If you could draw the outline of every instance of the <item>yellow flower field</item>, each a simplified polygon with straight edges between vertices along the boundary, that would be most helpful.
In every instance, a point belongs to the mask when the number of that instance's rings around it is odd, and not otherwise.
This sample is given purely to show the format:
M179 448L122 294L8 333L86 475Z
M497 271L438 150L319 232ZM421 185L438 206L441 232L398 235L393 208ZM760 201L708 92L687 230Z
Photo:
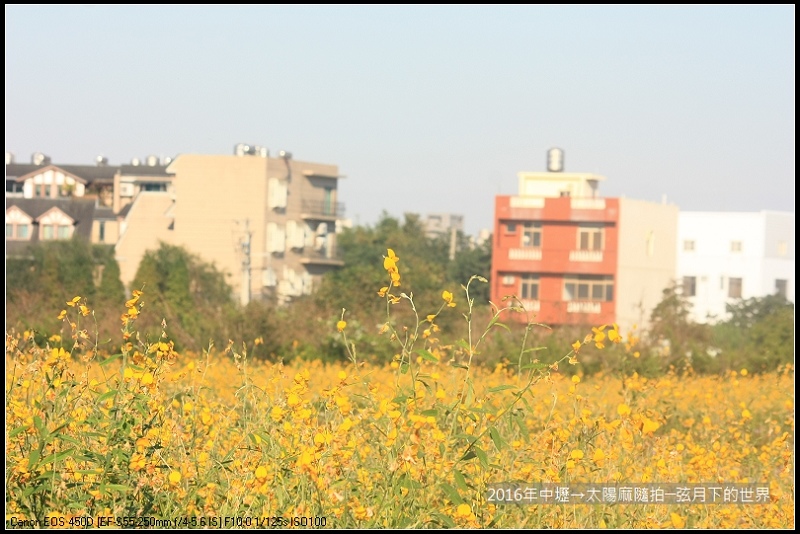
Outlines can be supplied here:
M667 374L650 380L637 375L583 377L574 373L582 346L624 342L615 326L597 327L568 349L560 365L516 362L491 369L478 365L481 337L472 335L460 345L444 345L436 338L438 313L462 305L470 319L469 283L465 303L445 289L440 309L405 327L392 321L392 308L406 300L417 316L411 296L389 293L400 289L399 258L390 250L384 264L389 283L378 292L387 303L387 321L380 331L399 343L395 362L378 366L360 361L354 346L348 345L351 361L335 364L297 361L287 365L248 359L246 344L230 342L226 348L197 355L176 353L166 331L161 338L144 340L134 327L145 297L138 290L126 305L120 354L101 356L89 333L91 309L77 296L60 315L71 333L43 348L36 347L30 333L6 333L6 526L116 527L481 528L794 528L794 369L787 367L773 373L753 375L744 370L723 377ZM505 504L488 502L492 483L577 485L583 483L615 485L663 483L758 484L769 489L760 504ZM331 321L331 330L347 340L346 312Z
M62 350L28 349L22 339L7 339L6 399L7 513L18 519L110 517L190 518L309 518L330 527L404 526L409 527L579 527L598 526L638 528L680 526L708 528L792 527L794 523L793 449L793 370L760 376L631 378L593 377L582 381L557 373L537 383L510 411L505 409L514 399L518 377L511 369L474 370L474 392L461 402L462 369L421 359L416 397L396 397L398 372L389 366L254 363L228 353L193 358L171 354L167 343L127 363L120 383L119 359L104 366L69 360ZM769 484L770 502L762 505L495 505L486 503L486 483L505 482L755 482ZM456 422L447 416L461 406Z

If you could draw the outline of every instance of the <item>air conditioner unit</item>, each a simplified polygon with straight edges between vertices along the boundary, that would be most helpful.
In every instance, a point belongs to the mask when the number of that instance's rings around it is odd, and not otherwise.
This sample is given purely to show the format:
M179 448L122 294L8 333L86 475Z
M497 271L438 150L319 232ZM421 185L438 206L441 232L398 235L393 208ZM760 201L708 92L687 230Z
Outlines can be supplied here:
M134 193L134 183L120 183L120 197L133 197Z

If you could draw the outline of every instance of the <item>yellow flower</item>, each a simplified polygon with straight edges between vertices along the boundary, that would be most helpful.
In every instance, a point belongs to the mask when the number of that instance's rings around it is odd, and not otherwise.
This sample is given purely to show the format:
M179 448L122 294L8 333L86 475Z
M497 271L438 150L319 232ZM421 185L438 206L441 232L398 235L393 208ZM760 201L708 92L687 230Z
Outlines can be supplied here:
M673 527L677 529L683 529L686 523L685 519L678 514L673 511L670 515L670 519Z
M619 404L617 408L617 413L621 416L623 417L627 415L630 415L631 411L631 409L628 405L624 404Z
M642 431L643 435L651 434L660 428L661 424L646 417L643 418Z
M472 515L472 511L470 505L463 503L458 505L455 515L456 518L470 518Z
M80 296L76 296L70 301L66 302L66 305L70 307L74 307L79 302L81 298Z
M67 311L66 310L62 310L58 316L58 320L61 320L65 318L67 313Z
M581 341L580 340L576 340L571 346L572 346L574 352L577 353L578 353L582 345Z
M261 465L257 467L255 471L255 475L256 479L262 482L266 480L268 472L267 471L266 467L262 465Z
M386 293L388 292L389 288L388 286L384 286L377 292L380 297L385 297Z
M176 471L171 471L169 475L168 474L168 478L170 485L174 486L180 483L182 476L180 472Z
M347 321L341 320L337 322L337 329L339 332L343 332L346 327L347 323L345 322Z
M608 339L612 342L616 344L620 343L622 341L622 337L620 335L616 324L614 324L612 329L608 331Z
M443 299L446 303L448 307L455 307L456 305L454 301L453 303L453 294L450 292L446 290L445 289L442 293L442 297Z
M581 450L577 449L571 451L570 456L573 460L579 460L584 458L584 452Z

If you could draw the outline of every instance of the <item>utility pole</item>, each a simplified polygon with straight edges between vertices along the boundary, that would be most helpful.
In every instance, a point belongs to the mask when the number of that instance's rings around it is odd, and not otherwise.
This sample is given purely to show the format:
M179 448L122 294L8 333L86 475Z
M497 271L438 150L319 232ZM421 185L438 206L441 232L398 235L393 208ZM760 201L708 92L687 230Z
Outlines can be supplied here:
M245 227L244 236L241 247L243 253L242 266L241 302L243 306L249 305L251 294L251 284L250 280L251 276L251 238L252 234L249 228L249 219L244 220Z

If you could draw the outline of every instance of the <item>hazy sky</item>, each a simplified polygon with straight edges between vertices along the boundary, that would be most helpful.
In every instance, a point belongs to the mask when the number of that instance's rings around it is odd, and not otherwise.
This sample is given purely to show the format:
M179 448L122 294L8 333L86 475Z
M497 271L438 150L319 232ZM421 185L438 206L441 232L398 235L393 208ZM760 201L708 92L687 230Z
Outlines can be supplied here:
M408 211L464 213L468 233L491 227L495 194L516 194L518 171L545 171L547 149L556 146L565 150L565 171L604 174L601 194L660 201L663 195L684 210L794 210L795 10L793 5L758 7L352 7L228 7L6 6L6 150L25 163L36 150L50 155L55 163L91 164L102 153L115 165L152 154L171 157L181 153L232 153L234 144L244 142L292 152L295 159L339 165L340 198L354 223L373 224L384 209L397 217Z

